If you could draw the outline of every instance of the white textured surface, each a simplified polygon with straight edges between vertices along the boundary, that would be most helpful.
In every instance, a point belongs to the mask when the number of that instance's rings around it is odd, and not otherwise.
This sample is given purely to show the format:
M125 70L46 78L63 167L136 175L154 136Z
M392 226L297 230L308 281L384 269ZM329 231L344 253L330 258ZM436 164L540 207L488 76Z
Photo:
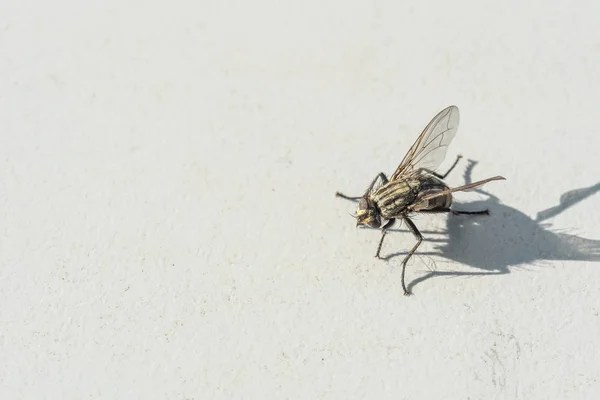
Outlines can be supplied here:
M41 2L3 0L0 13L0 399L151 399L265 398L476 399L592 399L600 394L600 294L599 139L600 3L554 1L454 2L342 1L245 1L97 2L65 1ZM435 113L451 103L461 107L461 125L444 166L459 152L466 157L448 180L452 186L502 173L508 181L488 184L482 193L457 195L461 208L491 207L490 218L471 219L424 215L415 219L427 239L408 268L407 279L415 295L406 299L400 287L399 256L386 263L373 258L379 233L354 229L354 205L332 196L336 190L359 194L379 171L391 173L421 129ZM386 238L383 255L407 250L414 242L410 234L401 231ZM479 161L471 170L467 158Z

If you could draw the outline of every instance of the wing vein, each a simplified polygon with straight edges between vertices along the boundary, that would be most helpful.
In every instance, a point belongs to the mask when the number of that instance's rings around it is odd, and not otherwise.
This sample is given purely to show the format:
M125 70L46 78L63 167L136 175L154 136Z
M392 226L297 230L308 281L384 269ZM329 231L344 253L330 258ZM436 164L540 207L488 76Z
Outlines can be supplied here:
M434 171L444 159L449 145L456 133L459 121L459 112L457 106L450 106L437 114L418 137L407 153L399 166L389 180L394 180L402 178L406 178L424 169Z

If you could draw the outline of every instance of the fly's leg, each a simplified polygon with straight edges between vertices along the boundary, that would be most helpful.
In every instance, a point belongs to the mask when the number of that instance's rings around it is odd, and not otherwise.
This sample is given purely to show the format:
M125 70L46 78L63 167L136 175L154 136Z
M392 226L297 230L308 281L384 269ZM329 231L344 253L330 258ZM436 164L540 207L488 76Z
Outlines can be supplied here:
M489 210L487 209L479 211L462 211L450 210L450 212L454 215L489 215Z
M447 171L446 173L440 176L441 175L437 174L438 177L442 179L445 179L454 168L455 168L459 161L462 157L462 155L457 155L456 159L452 165Z
M388 183L388 179L384 173L382 172L380 172L374 179L371 183L369 187L368 192L370 192L374 186L374 185L378 178L379 178L382 180L382 184L384 185Z
M391 228L394 224L395 223L395 219L390 219L382 228L382 234L377 250L375 257L379 259L380 259L380 252L384 238L385 237L387 233L387 229Z
M348 196L343 194L339 192L336 192L336 197L338 197L349 200L354 201L360 200L363 197L361 196Z
M479 211L459 211L453 210L449 208L436 208L438 209L426 210L419 210L420 213L450 213L454 215L489 215L489 210L487 209Z
M405 257L402 263L401 282L405 297L411 294L407 289L405 283L405 273L406 265L411 256L413 255L422 242L423 238L417 227L414 224L408 217L404 216L402 218L409 228L415 237L417 242Z
M426 169L424 170L431 174L440 179L445 179L454 168L455 168L459 161L462 157L462 155L458 155L455 161L451 167L449 168L445 174L440 174L433 171L427 170Z
M378 179L381 179L383 185L384 183L384 185L389 182L385 174L381 172L375 177L369 186L365 194L369 194L372 190L374 186ZM348 196L343 194L339 192L336 192L336 197L340 197L349 200L354 200L352 201L360 200L365 195L361 196Z

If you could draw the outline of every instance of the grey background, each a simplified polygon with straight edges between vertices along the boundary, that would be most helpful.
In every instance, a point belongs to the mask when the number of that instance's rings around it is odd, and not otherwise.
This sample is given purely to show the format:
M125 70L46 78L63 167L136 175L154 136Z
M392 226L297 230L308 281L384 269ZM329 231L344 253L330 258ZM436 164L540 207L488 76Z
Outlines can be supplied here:
M269 1L75 2L29 2L6 0L0 7L0 336L0 397L7 399L155 398L184 399L232 398L591 399L600 393L600 282L598 126L600 47L599 2L483 2L307 1L292 3ZM481 192L457 194L457 208L490 207L490 218L419 216L414 220L427 238L406 272L414 297L402 296L398 256L386 262L374 259L379 232L354 228L353 204L333 197L336 190L359 194L379 171L391 173L423 127L438 111L453 103L461 108L461 123L442 170L460 153L464 158L447 182L454 186L500 174L508 180L487 184ZM415 241L401 226L385 241L382 256L408 251Z

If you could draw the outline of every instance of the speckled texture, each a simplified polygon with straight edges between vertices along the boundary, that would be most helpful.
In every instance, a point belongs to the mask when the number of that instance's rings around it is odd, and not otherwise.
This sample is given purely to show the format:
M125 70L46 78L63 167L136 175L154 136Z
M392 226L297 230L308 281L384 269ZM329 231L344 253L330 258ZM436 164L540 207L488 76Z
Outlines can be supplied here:
M62 0L31 3L5 0L0 7L0 243L0 399L208 399L212 398L343 399L592 399L600 393L600 247L598 140L600 2L501 2L495 5L478 2L318 1L286 2L266 1L79 2ZM400 287L399 256L386 263L374 258L379 232L354 228L354 204L334 197L335 190L360 194L379 171L391 173L424 125L439 111L452 103L460 107L462 121L443 168L459 153L465 157L446 181L451 187L501 174L508 180L487 184L482 192L457 194L458 208L490 207L490 218L421 216L414 219L426 240L407 268L407 283L415 295L406 299ZM401 227L384 242L382 256L409 250L415 239Z

